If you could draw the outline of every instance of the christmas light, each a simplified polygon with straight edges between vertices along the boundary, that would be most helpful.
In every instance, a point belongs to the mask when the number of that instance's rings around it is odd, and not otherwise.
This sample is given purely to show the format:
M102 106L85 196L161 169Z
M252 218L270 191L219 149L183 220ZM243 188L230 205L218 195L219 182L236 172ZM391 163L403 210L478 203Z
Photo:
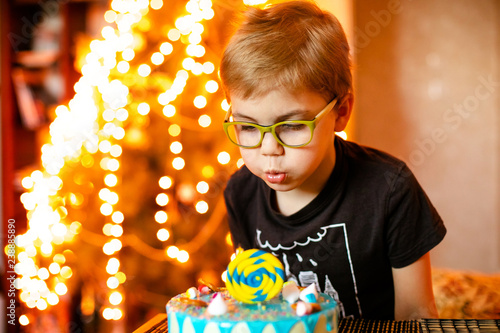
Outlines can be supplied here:
M56 275L54 274L58 274L60 271L60 267L58 263L56 263L54 262L50 264L49 269L50 273Z
M157 233L157 238L161 241L165 241L169 239L170 235L170 234L167 229L161 228L163 229L159 229Z
M168 216L166 212L164 211L159 211L155 214L154 218L157 223L161 224L165 223L168 219Z
M169 219L169 202L178 199L199 214L206 214L212 205L202 198L210 189L209 183L215 172L216 161L207 161L195 177L204 178L187 184L182 180L178 187L173 187L180 171L194 168L192 156L183 153L188 147L184 139L191 137L191 132L207 128L222 115L205 111L186 117L180 103L184 100L192 101L195 109L205 109L219 90L214 62L203 58L212 52L204 40L206 31L203 21L212 19L215 13L209 0L186 2L186 15L175 18L175 28L170 28L163 40L151 50L144 44L149 41L136 31L147 32L152 26L151 19L143 19L150 9L160 10L164 3L160 0L113 0L104 15L105 21L115 26L104 26L101 31L102 40L94 40L89 43L90 52L82 58L81 77L74 86L75 96L66 104L55 108L55 118L49 127L50 141L41 147L41 169L22 179L21 184L26 191L20 198L27 212L29 228L25 235L17 235L18 261L14 269L19 276L16 288L20 289L20 299L29 308L42 311L59 303L59 297L69 293L67 280L79 271L72 269L71 253L63 251L83 229L81 223L68 216L75 210L83 210L91 206L98 192L98 210L102 219L101 250L108 258L106 267L101 269L108 288L107 303L99 311L105 320L121 320L124 315L121 305L125 296L121 286L126 280L126 274L120 271L120 251L127 243L125 216L127 210L119 211L121 198L128 196L120 190L125 180L122 175L124 149L128 143L140 150L147 141L143 131L156 114L163 114L168 127L169 153L184 156L168 157L169 175L160 178L156 203L160 208L150 220L164 225ZM70 179L79 188L67 190L69 183L63 184L64 168L78 166L91 170L98 169L101 175L97 180L78 173ZM161 252L165 260L175 260L182 264L188 262L192 253L188 244L184 249L165 243L166 249ZM176 241L172 226L179 217L174 214L167 227L158 228L157 240L170 243ZM167 75L161 69L173 56L174 51L183 54L182 68ZM146 101L132 98L134 83L139 80L143 91L149 86L155 97ZM222 152L217 157L219 164L227 164L232 159L228 153ZM29 316L24 315L19 318L21 325L29 325ZM193 90L193 80L201 80L200 89ZM226 111L230 105L223 99L220 107ZM187 90L193 97L177 98ZM85 213L78 218L85 225Z
M175 141L171 143L170 147L170 151L174 154L180 154L178 153L182 152L183 146L181 145L183 144L178 141Z
M180 170L184 168L185 166L185 160L181 157L177 157L173 159L172 163L172 167L176 170Z
M163 5L163 1L161 0L151 0L151 3L150 4L152 9L159 10Z
M119 211L114 211L111 217L113 222L118 224L123 222L124 220L124 215L123 213Z
M176 124L172 124L168 129L168 132L171 136L176 137L181 134L181 128L180 126Z
M164 176L159 179L159 186L163 189L167 189L171 187L173 183L171 178L167 176Z
M213 176L215 172L214 168L210 165L207 165L202 168L202 173L203 177L208 178L214 177Z
M112 10L107 10L104 15L104 19L109 23L113 23L116 19L117 18L117 14L116 12Z
M189 259L189 253L187 251L183 250L182 250L178 252L176 257L179 262L184 263L188 261Z
M196 96L193 102L194 105L199 109L200 109L204 108L207 104L207 100L204 96L200 95L198 96Z
M120 263L118 259L116 258L110 258L108 261L106 268L106 272L111 275L113 275L117 273L120 266Z
M167 104L163 109L163 114L167 117L169 118L174 116L176 112L176 110L174 106L170 104Z
M139 103L137 107L137 110L139 114L144 116L146 115L150 112L150 108L151 109L149 104L145 102L141 102L143 103Z
M225 165L223 164L228 164L231 158L230 154L224 151L222 152L221 152L217 155L217 159L219 163Z
M158 52L155 52L151 57L151 62L156 65L161 65L164 61L165 59L162 53Z
M180 39L181 34L179 30L175 29L170 29L167 35L170 40L175 42L176 41ZM166 54L165 52L164 54Z
M138 74L143 77L144 77L148 76L151 72L151 68L150 66L146 64L143 64L139 66L138 70Z
M202 201L198 201L195 206L197 212L201 214L205 214L208 210L209 209L208 205L205 201L201 200Z
M20 325L25 326L26 326L30 323L29 319L26 315L22 315L19 317L19 321Z
M59 297L54 293L50 293L47 297L47 303L53 306L58 304L59 302Z
M61 296L66 294L68 290L67 286L64 283L60 282L55 287L55 291L58 295L62 295Z
M107 281L107 287L111 289L115 289L119 286L120 282L115 276L111 276L113 277L109 277Z
M166 251L168 256L173 259L178 257L179 252L179 248L175 246L169 246Z
M217 82L213 80L211 80L206 83L205 88L209 93L214 93L218 90L219 86Z
M207 193L209 189L209 185L208 183L204 181L200 181L196 186L197 191L201 194L203 194Z
M211 122L211 117L205 114L203 115L201 115L198 120L198 123L201 127L205 128L209 126L210 126Z
M122 294L116 291L112 293L111 294L109 298L109 302L113 305L117 305L121 303L123 299L123 298Z

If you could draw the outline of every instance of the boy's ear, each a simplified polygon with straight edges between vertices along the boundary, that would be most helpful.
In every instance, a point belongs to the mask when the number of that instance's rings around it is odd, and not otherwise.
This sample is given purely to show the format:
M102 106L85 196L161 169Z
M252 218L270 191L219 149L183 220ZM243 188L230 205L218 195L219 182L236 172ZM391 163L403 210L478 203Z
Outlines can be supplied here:
M339 132L343 131L346 127L350 118L353 106L354 98L352 93L348 93L348 95L343 98L338 108L336 108L335 117L336 115L335 125L335 129L334 127L335 132Z

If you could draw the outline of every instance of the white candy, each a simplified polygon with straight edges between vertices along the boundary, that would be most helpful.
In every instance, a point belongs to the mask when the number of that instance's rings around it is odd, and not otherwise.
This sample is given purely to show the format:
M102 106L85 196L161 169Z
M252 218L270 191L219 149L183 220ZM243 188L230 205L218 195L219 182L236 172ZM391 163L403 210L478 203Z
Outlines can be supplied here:
M300 292L300 297L299 295L300 300L301 300L308 303L317 303L318 298L318 294L317 289L315 283L313 283L306 288Z
M195 299L199 296L197 288L193 287L190 287L186 292L186 296L191 299Z
M225 302L220 293L217 293L210 303L207 308L208 314L216 316L226 314L228 310L226 302Z
M300 291L297 285L294 281L289 281L284 283L282 291L282 296L288 303L292 304L296 302L299 299Z
M296 306L296 313L298 316L302 316L310 314L313 312L313 306L309 303L301 301L299 301Z

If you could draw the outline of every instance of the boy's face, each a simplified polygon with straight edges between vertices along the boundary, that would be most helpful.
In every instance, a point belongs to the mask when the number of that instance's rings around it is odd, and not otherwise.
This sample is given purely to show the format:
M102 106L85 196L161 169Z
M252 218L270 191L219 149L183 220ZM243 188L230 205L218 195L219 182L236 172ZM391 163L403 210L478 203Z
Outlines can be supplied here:
M317 125L314 131L312 140L308 145L298 148L291 148L285 147L278 143L271 133L265 133L261 146L252 149L240 148L241 155L246 165L252 173L264 180L268 186L277 191L304 191L311 195L315 195L320 192L334 167L335 159L334 139L336 124L338 122L337 107L333 108ZM312 120L330 101L325 100L320 94L308 91L296 93L274 90L262 97L242 99L232 95L231 102L234 121L240 121L256 123L260 125L272 125L278 122L288 120Z

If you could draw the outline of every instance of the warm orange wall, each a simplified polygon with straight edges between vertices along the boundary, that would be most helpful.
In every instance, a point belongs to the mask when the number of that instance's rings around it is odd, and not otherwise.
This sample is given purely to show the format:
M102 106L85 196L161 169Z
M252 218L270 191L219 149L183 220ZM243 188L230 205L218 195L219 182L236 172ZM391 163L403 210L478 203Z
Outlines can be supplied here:
M500 272L500 20L500 2L493 0L474 1L460 0L454 1L412 0L368 1L357 0L353 6L356 91L354 140L364 144L381 148L405 160L414 172L443 218L448 229L447 237L433 254L434 266Z
M319 0L315 2L323 9L327 10L333 13L337 18L342 25L348 39L350 45L352 45L354 36L353 25L354 16L353 9L353 2L350 0L338 0L334 1L330 0ZM353 114L347 127L345 131L348 137L352 137L354 132L356 121L356 114ZM355 61L354 53L352 54L353 63Z

